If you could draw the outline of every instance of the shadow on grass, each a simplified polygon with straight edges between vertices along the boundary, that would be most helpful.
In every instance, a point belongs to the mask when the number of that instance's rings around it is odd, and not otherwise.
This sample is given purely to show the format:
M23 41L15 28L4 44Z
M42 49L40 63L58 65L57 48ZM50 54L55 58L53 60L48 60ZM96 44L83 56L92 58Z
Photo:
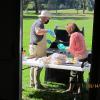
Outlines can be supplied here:
M68 87L63 84L48 83L43 85L44 89L34 90L34 88L27 88L23 90L24 94L23 96L29 99L26 100L89 100L88 99L88 91L84 88L86 87L83 87L83 91L81 95L77 94L68 93L64 92L67 88ZM25 100L27 99L23 99Z
M91 13L87 12L85 14L81 13L76 13L78 12L72 13L65 12L63 13L52 13L53 15L60 16L82 16L93 15L95 13Z
M68 95L64 93L56 92L53 90L46 90L44 91L36 91L33 93L29 94L29 98L39 99L48 100L67 100L65 99L70 100L72 99L68 97L71 97L69 96Z
M82 14L78 13L79 14L75 13L52 13L53 15L58 16L86 16L86 14Z
M46 84L42 84L44 88L42 89L35 90L33 86L33 88L27 88L23 90L23 97L24 99L22 100L26 100L26 98L29 98L27 100L89 100L88 97L88 88L86 88L86 84L84 84L82 90L82 94L80 95L81 94L70 93L66 93L65 91L68 87L69 86L67 83L67 85L59 83L51 82L47 82Z
M23 18L26 19L30 19L28 20L33 19L38 19L38 16L28 16L24 15Z
M56 20L65 20L69 19L74 20L83 20L90 19L90 17L82 17L74 16L76 17L72 16L74 17L66 16L62 16L64 17L54 17L51 19Z
M73 94L68 93L70 94L66 93L63 93L52 90L47 90L43 91L34 91L33 93L29 94L29 96L27 97L32 98L39 100L37 99L46 100L74 100L74 99L77 100L88 100L88 95L86 95L88 94L80 95L75 94L77 95ZM75 99L75 98L76 98L77 99Z
M35 100L88 100L88 92L84 91L83 94L79 95L80 94L76 94L68 93L64 92L66 88L65 86L60 85L60 88L59 85L57 87L53 86L50 86L50 83L48 88L48 86L44 86L46 87L43 89L38 90L34 90L34 89L29 92L30 91L27 91L28 93L27 97L30 99Z
M60 16L56 16L51 18L54 20L65 20L69 19L74 20L83 20L90 19L90 17L84 17L74 16L76 17L72 16L74 17L66 16L62 16L58 17ZM30 19L28 20L33 19L38 19L38 16L23 16L24 19Z

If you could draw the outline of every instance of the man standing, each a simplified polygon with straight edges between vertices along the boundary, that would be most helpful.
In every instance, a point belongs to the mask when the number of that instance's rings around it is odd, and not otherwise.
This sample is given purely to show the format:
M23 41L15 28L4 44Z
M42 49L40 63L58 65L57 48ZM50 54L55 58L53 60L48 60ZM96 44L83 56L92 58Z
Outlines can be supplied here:
M29 48L30 58L36 57L37 58L41 57L46 56L46 33L49 32L45 29L44 28L44 24L47 24L48 23L51 16L51 15L47 10L43 10L39 16L39 18L40 19L36 20L36 22L32 24L30 35L30 44ZM34 85L35 89L38 89L42 87L42 85L40 83L40 78L39 80L40 76L40 73L42 69L38 67L34 67L36 66L32 67L31 66L30 73L30 86L33 87Z

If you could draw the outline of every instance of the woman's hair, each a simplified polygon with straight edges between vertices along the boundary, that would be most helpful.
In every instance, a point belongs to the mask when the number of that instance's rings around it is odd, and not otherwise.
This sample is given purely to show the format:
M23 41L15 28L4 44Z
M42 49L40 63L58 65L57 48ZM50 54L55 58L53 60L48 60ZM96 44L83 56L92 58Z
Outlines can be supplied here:
M71 33L77 32L81 32L77 25L74 23L71 23L67 24L67 25L69 29L72 28Z
M80 30L76 24L74 23L73 22L74 27L75 27L73 31L74 32L80 32Z

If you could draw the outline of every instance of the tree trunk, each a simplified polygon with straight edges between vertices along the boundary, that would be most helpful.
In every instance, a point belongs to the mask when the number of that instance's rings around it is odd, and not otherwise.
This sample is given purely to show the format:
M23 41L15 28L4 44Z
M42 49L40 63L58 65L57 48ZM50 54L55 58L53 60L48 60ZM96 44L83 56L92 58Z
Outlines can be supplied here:
M83 0L83 14L85 14L86 4L86 0Z
M38 6L38 0L34 0L35 6L35 11L37 15L39 13Z
M77 10L77 15L78 13L78 8Z
M57 13L57 0L56 0L55 5L56 3L56 15Z

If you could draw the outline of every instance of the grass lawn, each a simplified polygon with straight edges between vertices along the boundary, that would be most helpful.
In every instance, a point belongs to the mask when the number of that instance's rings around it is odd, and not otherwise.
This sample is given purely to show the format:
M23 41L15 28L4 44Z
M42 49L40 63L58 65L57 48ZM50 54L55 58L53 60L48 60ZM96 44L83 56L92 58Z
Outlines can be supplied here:
M75 22L80 28L84 27L86 45L88 50L91 50L92 42L92 37L93 21L93 12L90 12L86 11L86 14L82 14L82 11L80 10L78 15L75 10L59 10L57 14L55 12L57 11L51 11L53 15L53 16L50 21L49 24L48 24L44 27L47 29L55 30L54 29L56 25L62 26L66 26L67 24L67 23L71 22ZM45 90L43 91L35 91L34 88L29 88L29 69L25 70L23 70L22 75L22 83L24 91L22 92L23 96L23 99L26 100L57 100L55 99L60 100L71 100L71 97L73 96L69 96L66 94L60 93L65 89L65 85L64 84L60 84L59 82L59 84L51 82L47 82L47 84L44 83L45 69L42 70L40 78L42 83L47 89L45 92ZM34 21L38 18L36 14L33 13L35 12L26 12L28 13L23 13L23 49L26 50L26 54L29 55L28 50L29 45L30 31L31 26ZM88 76L88 72L85 72L84 75L84 80L87 80ZM53 38L49 35L47 35L47 38L50 38L53 42L55 39ZM47 44L47 49L49 46L49 44ZM85 96L84 100L87 100ZM28 66L24 66L22 67L26 67Z

